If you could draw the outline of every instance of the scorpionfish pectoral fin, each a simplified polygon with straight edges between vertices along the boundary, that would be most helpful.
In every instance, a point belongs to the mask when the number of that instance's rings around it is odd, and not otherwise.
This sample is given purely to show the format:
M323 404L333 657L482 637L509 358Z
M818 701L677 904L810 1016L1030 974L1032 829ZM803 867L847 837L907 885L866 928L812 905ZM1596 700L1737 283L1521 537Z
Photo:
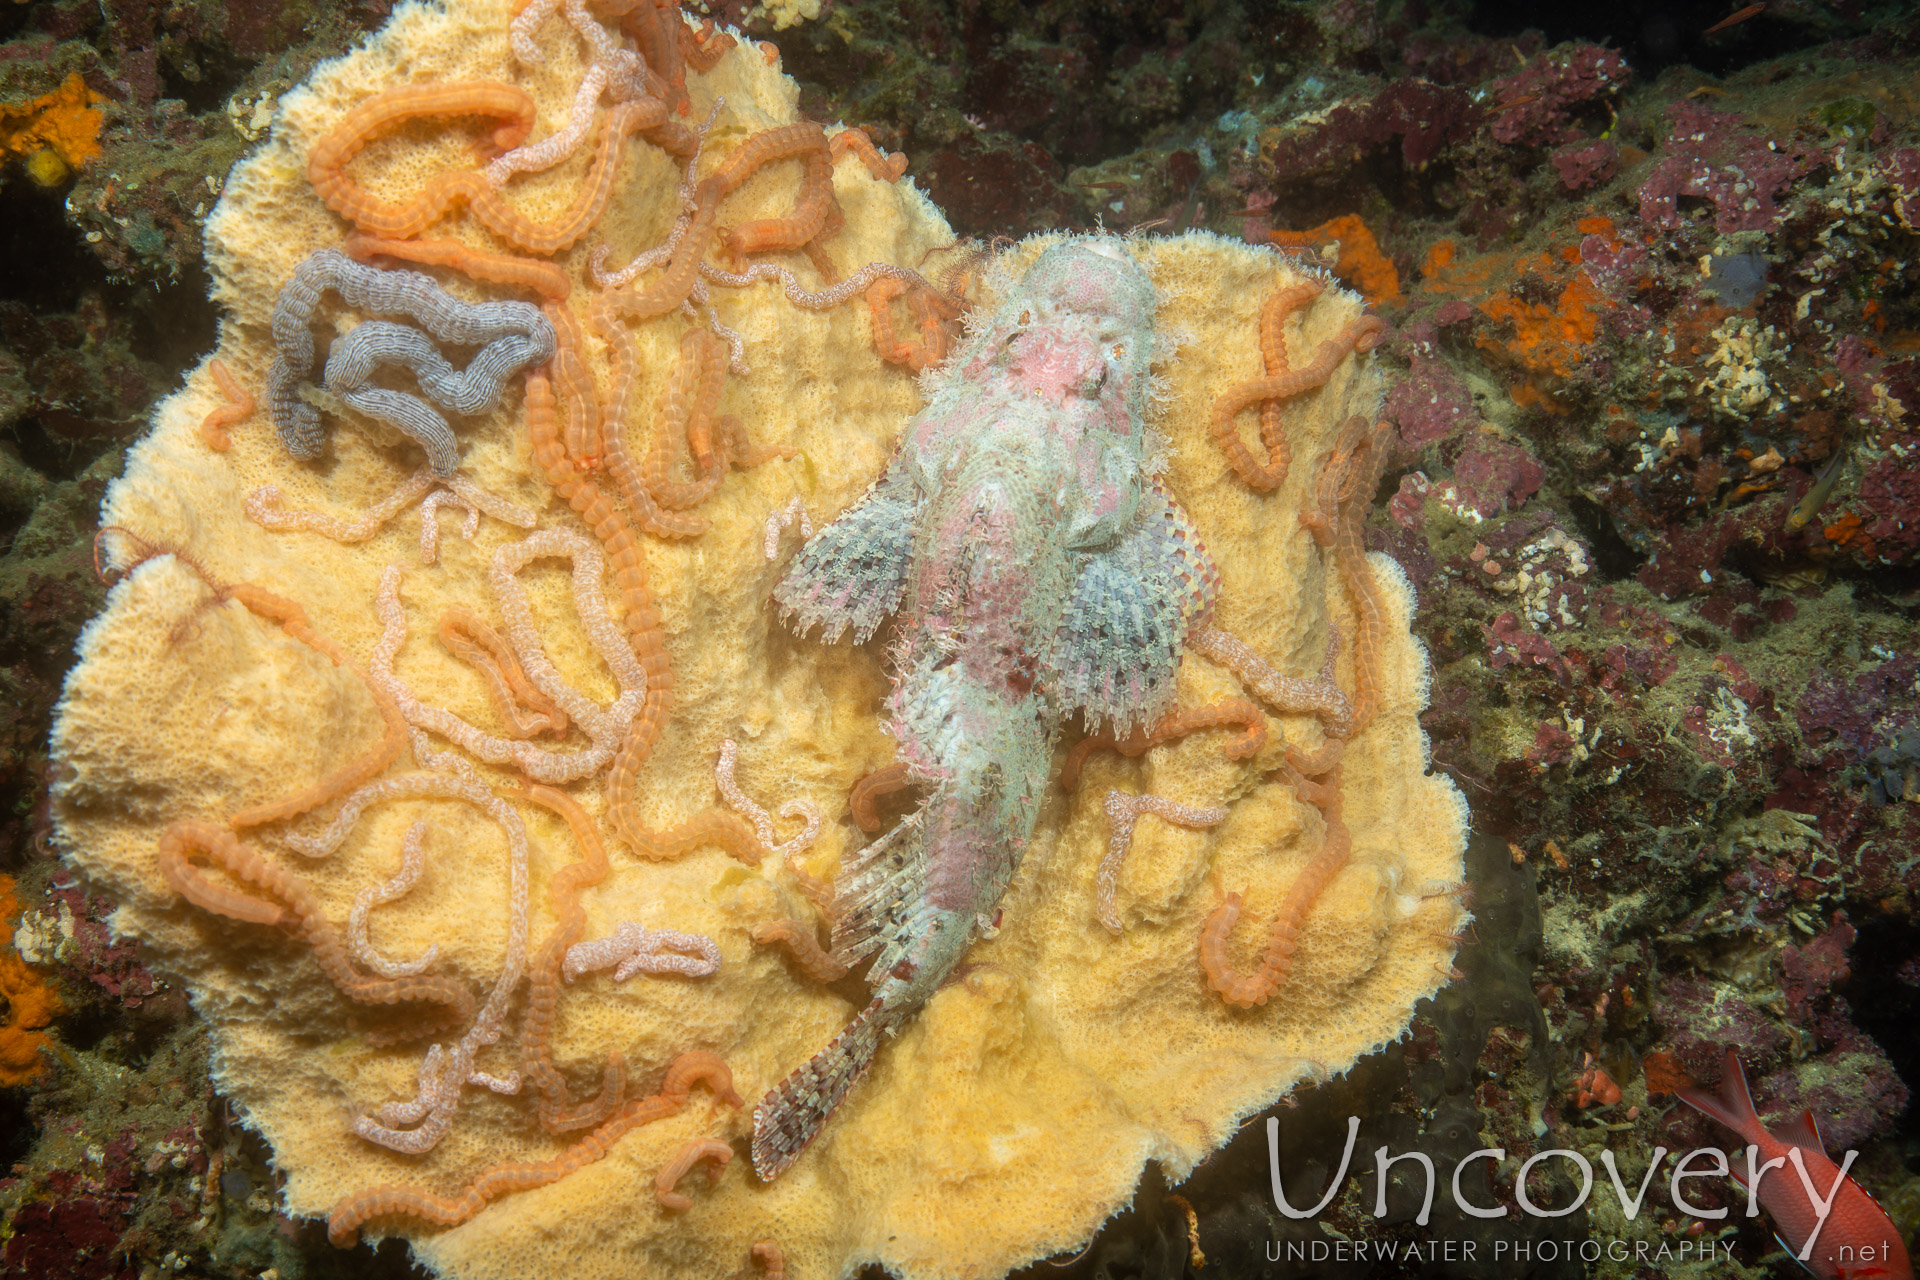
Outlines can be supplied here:
M799 635L818 625L826 642L835 642L851 628L857 643L864 643L900 605L911 559L913 529L921 501L906 471L895 464L859 500L807 542L772 593L784 617Z
M1119 733L1150 722L1172 698L1181 650L1191 629L1205 623L1217 594L1218 575L1195 529L1164 489L1156 485L1142 497L1136 519L1111 547L1080 556L1076 581L1047 661L1063 711L1083 710L1092 728L1110 719Z
M789 1075L755 1107L752 1158L756 1173L768 1182L788 1168L819 1135L829 1118L873 1062L882 1034L896 1016L883 1010L882 1001L876 998L823 1050Z

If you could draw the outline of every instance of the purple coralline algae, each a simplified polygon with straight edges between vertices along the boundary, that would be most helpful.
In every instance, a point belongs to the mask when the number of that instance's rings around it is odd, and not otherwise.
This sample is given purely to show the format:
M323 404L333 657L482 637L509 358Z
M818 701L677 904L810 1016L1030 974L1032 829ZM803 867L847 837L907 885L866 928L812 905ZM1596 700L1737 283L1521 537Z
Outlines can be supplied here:
M1416 451L1475 421L1471 394L1450 365L1429 355L1433 345L1431 341L1413 346L1408 374L1389 391L1383 412L1398 424L1402 448Z
M1787 147L1748 126L1736 115L1717 111L1689 102L1678 102L1666 109L1671 121L1665 154L1639 188L1640 217L1651 226L1672 229L1681 225L1680 198L1704 199L1715 208L1715 226L1721 233L1771 229L1781 214L1776 200L1791 183L1809 171L1818 160L1810 150L1790 143Z
M1566 191L1577 193L1598 185L1612 178L1618 170L1619 150L1612 141L1602 140L1574 143L1555 150L1549 157Z
M1346 169L1355 157L1395 143L1394 151L1405 164L1417 168L1427 166L1446 145L1465 136L1480 113L1463 90L1419 80L1398 81L1357 102L1337 105L1324 113L1325 120L1278 144L1271 159L1276 169L1304 177Z
M1494 140L1507 145L1555 146L1580 140L1587 134L1575 121L1576 114L1595 116L1603 123L1609 116L1603 105L1596 113L1592 107L1618 94L1631 78L1630 68L1618 52L1591 44L1563 45L1531 59L1520 72L1491 82L1486 89L1495 98L1489 131Z
M1455 458L1454 474L1461 504L1484 518L1522 507L1540 488L1546 473L1539 460L1521 446L1490 438L1475 438Z

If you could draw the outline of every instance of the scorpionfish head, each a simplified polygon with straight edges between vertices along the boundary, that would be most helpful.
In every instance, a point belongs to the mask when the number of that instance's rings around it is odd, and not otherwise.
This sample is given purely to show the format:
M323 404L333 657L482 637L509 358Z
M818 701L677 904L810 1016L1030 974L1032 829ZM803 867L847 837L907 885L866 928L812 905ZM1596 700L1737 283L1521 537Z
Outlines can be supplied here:
M1070 240L1041 254L1003 306L996 327L1006 333L1007 372L1018 388L1068 410L1096 401L1125 416L1137 416L1139 406L1131 402L1143 387L1153 348L1154 288L1148 276L1112 236Z

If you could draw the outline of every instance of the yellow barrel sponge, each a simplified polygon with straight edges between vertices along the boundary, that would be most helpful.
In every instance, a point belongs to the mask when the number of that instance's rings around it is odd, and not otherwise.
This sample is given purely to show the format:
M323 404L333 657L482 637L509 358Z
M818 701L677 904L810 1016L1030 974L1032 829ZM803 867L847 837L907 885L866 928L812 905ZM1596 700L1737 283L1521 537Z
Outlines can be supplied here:
M102 551L123 576L84 638L55 727L57 839L69 860L122 903L115 924L185 984L214 1038L218 1087L272 1145L291 1215L332 1216L336 1238L397 1233L441 1276L736 1276L771 1241L794 1278L845 1277L874 1262L909 1280L992 1276L1081 1244L1129 1199L1148 1159L1177 1182L1260 1107L1396 1038L1451 970L1466 819L1459 793L1429 769L1419 721L1428 675L1403 574L1357 548L1353 421L1378 406L1378 375L1355 349L1361 302L1271 254L1204 234L1123 241L1158 289L1165 477L1221 572L1216 624L1281 673L1311 681L1338 633L1334 681L1371 715L1340 751L1317 715L1267 706L1259 752L1233 759L1222 731L1086 759L1076 790L1054 789L992 935L893 1041L809 1151L770 1184L745 1159L755 1100L827 1042L863 1001L857 977L823 985L755 928L821 917L807 890L867 845L846 796L895 757L878 715L889 685L884 647L795 639L768 604L806 523L832 520L879 474L920 396L909 370L940 359L964 298L987 307L1050 242L1021 243L991 262L960 249L938 212L865 140L797 126L797 88L761 49L653 16L481 1L400 7L382 34L285 97L270 141L235 170L207 229L215 295L227 309L217 356L164 404L106 501ZM269 389L280 291L314 252L340 248L384 270L425 272L457 302L520 301L553 323L559 354L510 376L496 405L446 414L460 449L456 474L436 476L413 441L328 392L318 367L286 384L328 424L318 458L296 462L276 432ZM1341 822L1352 850L1302 916L1289 972L1265 1004L1235 1009L1210 988L1200 937L1229 892L1245 911L1223 954L1254 971L1264 928ZM1222 452L1213 409L1229 389L1275 377L1271 347L1332 352L1315 385L1279 399L1245 391L1236 432L1283 426L1293 460L1279 484L1257 491ZM1111 884L1118 935L1100 917L1110 790L1227 810L1200 829L1143 815ZM1248 696L1247 665L1188 653L1178 680L1182 708ZM375 318L329 294L310 318L320 355ZM426 377L387 365L374 383L413 396ZM1295 309L1263 327L1263 301L1292 287ZM1289 773L1309 755L1335 790ZM1303 513L1346 530L1322 546ZM659 246L626 284L600 281Z

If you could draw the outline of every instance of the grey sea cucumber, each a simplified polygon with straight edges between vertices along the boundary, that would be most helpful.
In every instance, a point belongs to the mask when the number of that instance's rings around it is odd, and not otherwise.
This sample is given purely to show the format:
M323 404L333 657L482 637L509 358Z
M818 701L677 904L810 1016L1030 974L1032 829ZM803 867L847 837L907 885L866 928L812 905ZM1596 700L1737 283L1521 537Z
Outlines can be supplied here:
M548 359L556 347L553 327L536 306L510 301L463 303L421 272L383 269L358 263L337 250L321 249L307 258L281 290L271 321L278 354L268 376L268 402L283 444L296 459L317 457L326 436L319 411L302 396L300 388L312 378L315 353L311 319L326 291L333 290L350 306L378 315L411 316L425 331L385 321L364 322L335 344L326 363L326 388L358 409L387 421L423 446L436 473L449 476L458 466L457 442L444 417L428 401L410 393L368 385L380 366L393 363L412 370L425 394L447 411L465 414L483 413L497 404L504 381L520 370ZM464 370L456 370L426 335L440 344L481 348Z

